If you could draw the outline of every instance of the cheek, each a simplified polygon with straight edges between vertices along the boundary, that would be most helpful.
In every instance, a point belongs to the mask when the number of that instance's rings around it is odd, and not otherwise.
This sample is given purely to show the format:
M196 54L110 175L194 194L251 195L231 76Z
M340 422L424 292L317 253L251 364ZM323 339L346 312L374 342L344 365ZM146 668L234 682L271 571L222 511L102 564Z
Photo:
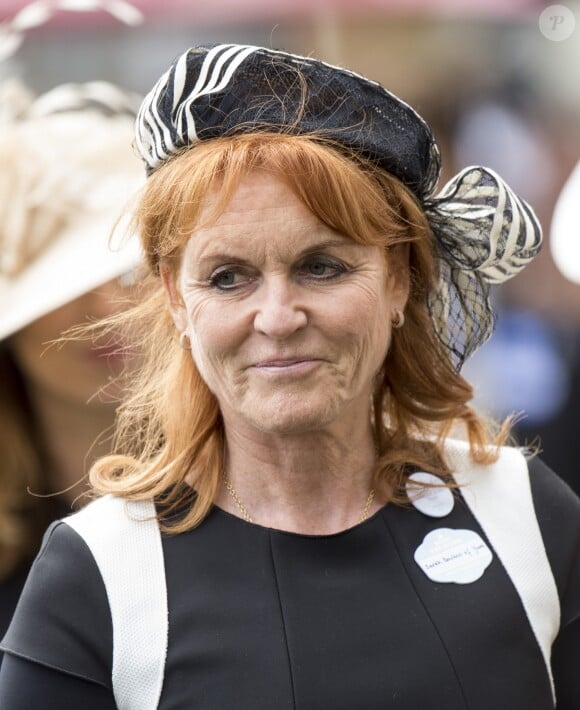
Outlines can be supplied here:
M247 334L247 327L242 310L238 304L230 305L207 296L192 296L184 299L192 344L193 357L203 375L208 365L213 362L221 363L237 351Z
M184 295L183 299L185 307L185 313L188 327L191 337L199 341L208 340L212 340L220 331L223 326L223 314L220 309L216 307L212 299L205 295L201 294L190 293Z
M343 335L344 339L352 343L353 355L359 362L368 362L372 360L372 366L380 366L386 354L390 338L389 315L386 295L380 286L374 287L361 287L347 298L343 299L341 305L335 304L335 315L337 331Z
M390 341L390 330L385 324L384 319L369 318L363 323L359 322L359 326L357 334L357 347L355 356L357 361L357 365L363 376L370 376L374 377L381 367L383 363L387 353Z

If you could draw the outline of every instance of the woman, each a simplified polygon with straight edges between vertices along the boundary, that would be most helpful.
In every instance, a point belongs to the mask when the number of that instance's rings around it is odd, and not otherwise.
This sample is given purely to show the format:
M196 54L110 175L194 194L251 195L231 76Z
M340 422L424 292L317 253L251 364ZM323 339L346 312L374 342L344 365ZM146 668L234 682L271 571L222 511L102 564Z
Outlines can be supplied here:
M135 217L157 289L148 301L122 319L145 344L146 361L120 414L116 454L95 464L90 476L99 499L49 531L5 640L0 696L4 708L328 708L479 709L577 707L580 691L573 667L580 643L579 501L548 469L504 443L508 425L494 431L468 406L473 392L458 370L462 360L489 335L492 323L486 283L503 280L520 270L539 248L540 230L532 211L490 170L469 168L433 198L440 158L429 127L411 108L373 82L321 62L253 46L194 47L178 59L146 98L137 120L137 145L151 174ZM450 440L451 429L459 429L465 441Z
M110 84L93 82L79 85L63 85L33 100L23 88L12 83L1 105L7 107L21 106L21 113L2 126L0 138L0 303L0 371L1 375L0 416L1 487L0 492L0 630L5 632L29 569L48 523L67 514L83 489L79 485L86 463L110 450L103 435L113 426L116 388L110 381L124 365L124 358L114 350L113 343L68 342L60 347L48 345L70 327L117 312L126 298L140 252L131 243L112 249L107 241L115 221L131 192L142 183L142 169L129 144L136 107L134 97Z

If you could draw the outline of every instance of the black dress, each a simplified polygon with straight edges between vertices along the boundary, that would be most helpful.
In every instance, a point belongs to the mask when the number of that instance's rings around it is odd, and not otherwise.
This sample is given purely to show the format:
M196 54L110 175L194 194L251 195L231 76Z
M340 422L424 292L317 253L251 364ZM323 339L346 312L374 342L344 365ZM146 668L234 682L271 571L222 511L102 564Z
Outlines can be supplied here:
M444 527L473 530L485 540L485 535L458 494L453 510L443 522L415 510L388 505L368 520L344 532L328 536L308 536L267 529L216 509L197 530L163 539L169 607L169 644L160 710L466 710L548 710L553 704L548 673L521 601L496 554L479 580L464 584L433 582L414 561L414 552L429 532ZM65 523L54 524L30 576L11 627L2 645L7 654L0 676L0 707L4 710L47 710L69 708L108 710L116 708L111 689L112 625L105 591L98 569L84 541ZM580 500L538 460L529 465L536 512L557 586L562 610L561 632L553 647L553 671L559 710L580 709Z
M29 522L37 530L38 542L37 550L27 559L23 560L20 566L7 578L0 582L0 640L4 635L8 628L35 555L39 547L43 532L52 521L70 514L72 508L52 499L38 499L34 512L34 519ZM0 652L0 660L2 655Z

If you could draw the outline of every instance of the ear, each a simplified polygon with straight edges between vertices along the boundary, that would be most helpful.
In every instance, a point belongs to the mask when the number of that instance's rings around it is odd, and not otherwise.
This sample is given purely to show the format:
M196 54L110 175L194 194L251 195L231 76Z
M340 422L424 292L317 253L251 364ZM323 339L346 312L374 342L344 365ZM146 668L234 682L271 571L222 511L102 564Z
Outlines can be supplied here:
M393 308L404 311L410 292L410 279L409 256L410 251L408 243L395 244L396 245L389 249L388 256L388 281Z
M177 275L174 270L166 261L162 260L159 265L159 273L166 295L168 308L178 332L181 333L187 329L187 316L185 307L177 282Z

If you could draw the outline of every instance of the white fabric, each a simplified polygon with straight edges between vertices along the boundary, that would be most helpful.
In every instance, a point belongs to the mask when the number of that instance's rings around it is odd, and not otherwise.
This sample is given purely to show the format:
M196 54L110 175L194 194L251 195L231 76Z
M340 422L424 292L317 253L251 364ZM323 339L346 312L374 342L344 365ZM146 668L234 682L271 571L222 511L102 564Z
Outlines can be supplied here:
M100 570L106 589L112 617L113 633L113 662L112 683L118 710L153 710L158 707L163 682L168 639L168 616L166 582L161 538L153 503L149 501L129 501L113 496L104 496L65 520L87 543Z
M489 466L475 465L469 455L467 442L449 440L445 451L447 460L456 481L463 486L461 492L472 513L483 529L510 578L520 598L542 653L551 684L553 697L555 703L555 691L551 665L551 646L560 628L560 606L557 588L547 556L535 512L526 460L521 451L515 448L502 448L498 462Z

